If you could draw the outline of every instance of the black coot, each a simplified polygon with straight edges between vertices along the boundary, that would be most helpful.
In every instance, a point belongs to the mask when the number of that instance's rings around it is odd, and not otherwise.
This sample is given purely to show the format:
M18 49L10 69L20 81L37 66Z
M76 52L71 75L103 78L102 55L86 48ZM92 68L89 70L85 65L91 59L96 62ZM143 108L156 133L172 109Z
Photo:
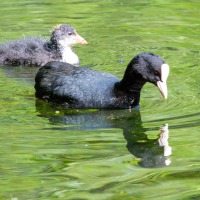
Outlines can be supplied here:
M139 105L141 89L146 82L152 83L157 86L164 98L167 99L167 87L166 83L169 72L169 66L165 63L161 57L152 53L140 53L132 59L128 65L122 80L120 80L116 77L110 74L93 70L87 68L77 67L61 62L52 62L48 63L38 71L35 80L36 97L51 102L64 105L71 108L93 108L108 109L121 109L130 108Z
M53 61L60 61L69 63L74 65L78 65L79 61L78 57L72 50L72 46L77 43L84 44L88 43L79 35L77 33L74 28L66 24L60 24L53 29L50 41L40 38L26 38L18 40L10 41L0 45L0 64L7 65L11 65L42 66L48 62Z

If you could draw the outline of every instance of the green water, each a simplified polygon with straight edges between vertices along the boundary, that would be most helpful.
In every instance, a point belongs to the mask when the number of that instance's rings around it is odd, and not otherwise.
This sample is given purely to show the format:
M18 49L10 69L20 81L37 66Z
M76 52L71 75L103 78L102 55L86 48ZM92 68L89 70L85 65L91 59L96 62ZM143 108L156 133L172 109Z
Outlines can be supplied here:
M78 33L88 41L89 46L77 46L73 49L79 56L81 65L97 70L109 72L122 78L127 63L139 52L150 51L162 56L170 66L170 75L168 81L169 95L168 100L164 101L157 88L150 84L146 84L142 91L140 112L134 109L117 111L77 110L64 110L59 107L53 107L36 100L34 96L34 75L37 69L33 68L13 67L0 67L0 200L33 200L37 199L48 200L52 199L75 200L118 200L152 199L173 200L195 200L200 199L200 160L199 156L200 136L200 81L199 77L200 39L200 3L196 0L187 1L157 0L148 1L130 0L67 0L51 1L23 0L11 1L0 1L0 42L27 36L36 36L49 37L51 27L60 23L67 23L75 27ZM164 124L168 124L168 132L162 135L160 129ZM159 140L161 136L165 138L165 147L159 145ZM164 156L164 149L168 150L168 154Z

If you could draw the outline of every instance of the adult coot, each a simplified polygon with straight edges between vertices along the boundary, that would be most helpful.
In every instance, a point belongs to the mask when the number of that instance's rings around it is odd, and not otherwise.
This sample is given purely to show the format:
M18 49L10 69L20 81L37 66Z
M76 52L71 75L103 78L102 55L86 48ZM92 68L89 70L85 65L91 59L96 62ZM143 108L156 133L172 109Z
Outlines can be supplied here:
M84 44L88 43L79 35L77 33L74 28L66 24L61 24L54 27L51 36L50 41L40 38L26 38L18 40L13 41L9 41L1 45L0 46L0 64L9 65L25 65L42 66L48 62L53 61L60 61L69 63L74 65L78 65L79 61L78 57L72 50L72 46L77 43Z
M66 105L67 107L78 108L98 108L103 109L107 108L112 109L121 109L130 108L139 105L141 89L146 82L150 82L157 86L164 98L167 99L167 87L166 83L169 72L169 66L165 63L161 57L152 53L140 53L132 59L128 65L123 78L120 80L116 77L110 74L93 70L86 68L79 68L63 62L50 62L40 69L36 75L35 81L36 97L48 101Z

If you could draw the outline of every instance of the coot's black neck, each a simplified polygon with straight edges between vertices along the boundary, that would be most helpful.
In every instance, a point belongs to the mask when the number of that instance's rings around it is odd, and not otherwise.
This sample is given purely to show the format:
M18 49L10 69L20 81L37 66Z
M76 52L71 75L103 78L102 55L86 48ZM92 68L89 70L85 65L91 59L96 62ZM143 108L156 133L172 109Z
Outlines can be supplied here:
M131 108L132 107L139 105L140 97L140 93L142 88L146 82L146 80L144 80L140 74L136 74L133 70L130 74L130 69L127 68L127 69L122 80L119 82L115 84L115 86L116 96L117 94L122 95L124 92L124 98L126 95L126 97L131 104Z

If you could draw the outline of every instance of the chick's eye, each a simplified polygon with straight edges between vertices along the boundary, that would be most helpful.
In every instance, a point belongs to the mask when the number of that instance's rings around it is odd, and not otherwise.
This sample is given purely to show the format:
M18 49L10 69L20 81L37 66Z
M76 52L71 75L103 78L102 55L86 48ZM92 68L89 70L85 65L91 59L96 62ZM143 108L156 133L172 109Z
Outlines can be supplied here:
M73 32L68 32L69 37L70 36L76 34Z
M157 75L159 75L159 71L155 70L154 69L154 74Z

